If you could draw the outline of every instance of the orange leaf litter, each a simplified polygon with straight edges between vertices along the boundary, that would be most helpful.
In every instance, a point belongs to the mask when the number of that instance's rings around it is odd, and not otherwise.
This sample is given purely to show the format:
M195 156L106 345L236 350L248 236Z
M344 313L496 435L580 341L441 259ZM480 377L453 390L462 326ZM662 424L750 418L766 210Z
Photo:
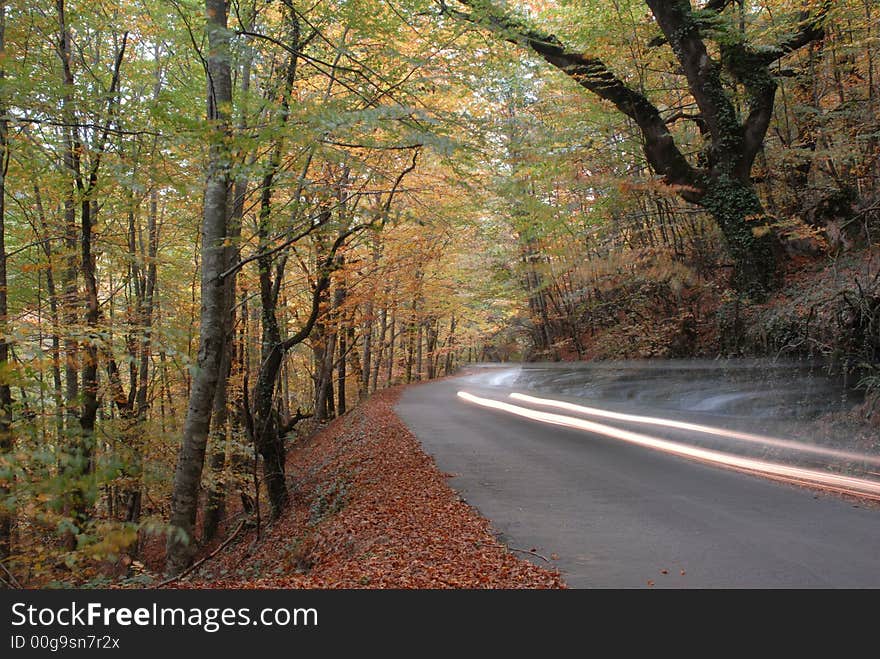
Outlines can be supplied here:
M254 544L255 533L251 531L204 565L198 574L176 585L181 588L454 588L477 589L566 588L558 571L545 569L513 554L493 536L489 523L457 496L432 460L393 411L399 388L378 392L364 403L307 440L302 440L290 450L287 465L294 505L281 519L263 530L262 538Z

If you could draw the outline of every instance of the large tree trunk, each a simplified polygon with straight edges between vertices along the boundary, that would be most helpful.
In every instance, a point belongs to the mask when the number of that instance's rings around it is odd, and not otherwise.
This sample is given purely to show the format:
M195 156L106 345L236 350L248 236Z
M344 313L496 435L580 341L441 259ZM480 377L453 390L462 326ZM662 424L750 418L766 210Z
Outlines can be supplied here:
M233 103L228 29L225 0L206 0L208 48L207 61L208 121L212 129L204 203L202 227L200 346L183 433L183 439L175 473L172 498L171 527L166 549L166 573L176 576L190 564L194 551L194 532L201 479L215 393L218 384L226 334L224 316L228 307L227 298L228 287L221 276L225 269L231 157L229 152L230 112Z
M217 532L225 511L227 449L228 445L228 381L231 373L232 355L232 325L234 321L232 314L228 314L226 340L221 361L219 380L215 392L211 421L209 475L205 508L202 524L202 540L206 542L214 538ZM227 295L234 295L234 291L230 291Z
M211 452L210 463L210 482L202 528L202 539L206 542L212 539L217 533L225 511L228 484L226 478L230 467L236 469L240 460L230 460L230 438L229 392L233 361L236 356L234 333L236 317L233 307L236 291L236 277L228 277L224 279L229 308L225 316L225 346L220 369L220 378L214 400L214 409L212 413L212 429L209 443ZM232 206L228 230L229 238L226 248L226 269L232 268L239 256L241 231L249 180L245 174L240 174L235 181ZM240 72L240 91L245 95L250 92L251 70L254 56L253 49L247 46ZM244 131L247 127L247 116L243 112L238 124L238 129ZM255 16L252 7L248 14L248 29L252 32ZM246 326L247 306L242 304L241 315L243 326Z
M234 329L236 315L232 308L235 298L235 277L225 277L224 282L226 289L226 303L228 307L224 316L224 346L220 369L220 377L214 399L212 418L211 444L212 448L210 463L211 477L202 529L203 540L208 541L215 536L224 512L226 492L225 474L228 449L228 385L233 361ZM239 177L234 187L233 205L228 228L229 239L226 247L225 268L231 268L238 256L238 247L248 182L245 177Z

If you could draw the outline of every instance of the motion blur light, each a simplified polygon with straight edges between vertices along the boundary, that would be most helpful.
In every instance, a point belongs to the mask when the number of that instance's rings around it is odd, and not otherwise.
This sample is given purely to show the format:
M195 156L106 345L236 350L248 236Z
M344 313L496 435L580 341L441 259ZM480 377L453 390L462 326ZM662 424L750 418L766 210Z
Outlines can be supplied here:
M523 402L557 408L588 415L628 422L654 425L706 434L760 444L780 447L797 451L880 465L880 456L875 456L836 449L789 440L691 423L667 419L620 413L580 405L564 401L536 397L518 393L511 393L510 397Z
M471 403L544 423L577 429L609 437L683 457L803 485L817 486L833 491L872 499L880 500L880 483L860 478L839 475L728 454L718 451L691 446L570 416L534 410L504 402L476 396L464 391L458 391L458 397Z

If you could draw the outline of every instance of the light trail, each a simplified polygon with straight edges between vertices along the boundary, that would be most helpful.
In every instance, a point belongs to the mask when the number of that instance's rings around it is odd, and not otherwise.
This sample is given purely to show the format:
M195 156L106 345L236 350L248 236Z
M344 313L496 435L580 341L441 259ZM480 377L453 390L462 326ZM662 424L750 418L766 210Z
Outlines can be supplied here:
M535 397L519 393L510 393L511 398L532 404L558 408L577 413L628 422L659 426L707 434L749 442L785 448L796 451L806 452L865 463L880 465L880 456L876 456L826 447L790 440L731 430L715 427L661 418L627 414L579 405L565 401Z
M880 483L859 478L839 475L728 454L713 450L690 446L578 418L547 412L543 412L500 401L476 396L460 390L456 395L466 401L484 407L498 410L536 421L587 431L679 456L804 485L820 486L833 491L880 500Z

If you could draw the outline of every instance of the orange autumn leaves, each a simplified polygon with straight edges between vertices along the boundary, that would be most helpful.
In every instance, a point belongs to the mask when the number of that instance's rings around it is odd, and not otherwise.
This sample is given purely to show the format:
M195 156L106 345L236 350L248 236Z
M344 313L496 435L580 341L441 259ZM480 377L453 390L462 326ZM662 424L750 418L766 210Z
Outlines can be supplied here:
M515 556L493 536L489 524L457 496L431 459L423 453L417 441L396 416L392 406L399 390L383 391L289 453L289 473L302 474L296 485L296 504L293 510L267 531L250 556L247 552L254 537L244 539L208 564L196 581L179 584L187 588L564 588L560 575Z

